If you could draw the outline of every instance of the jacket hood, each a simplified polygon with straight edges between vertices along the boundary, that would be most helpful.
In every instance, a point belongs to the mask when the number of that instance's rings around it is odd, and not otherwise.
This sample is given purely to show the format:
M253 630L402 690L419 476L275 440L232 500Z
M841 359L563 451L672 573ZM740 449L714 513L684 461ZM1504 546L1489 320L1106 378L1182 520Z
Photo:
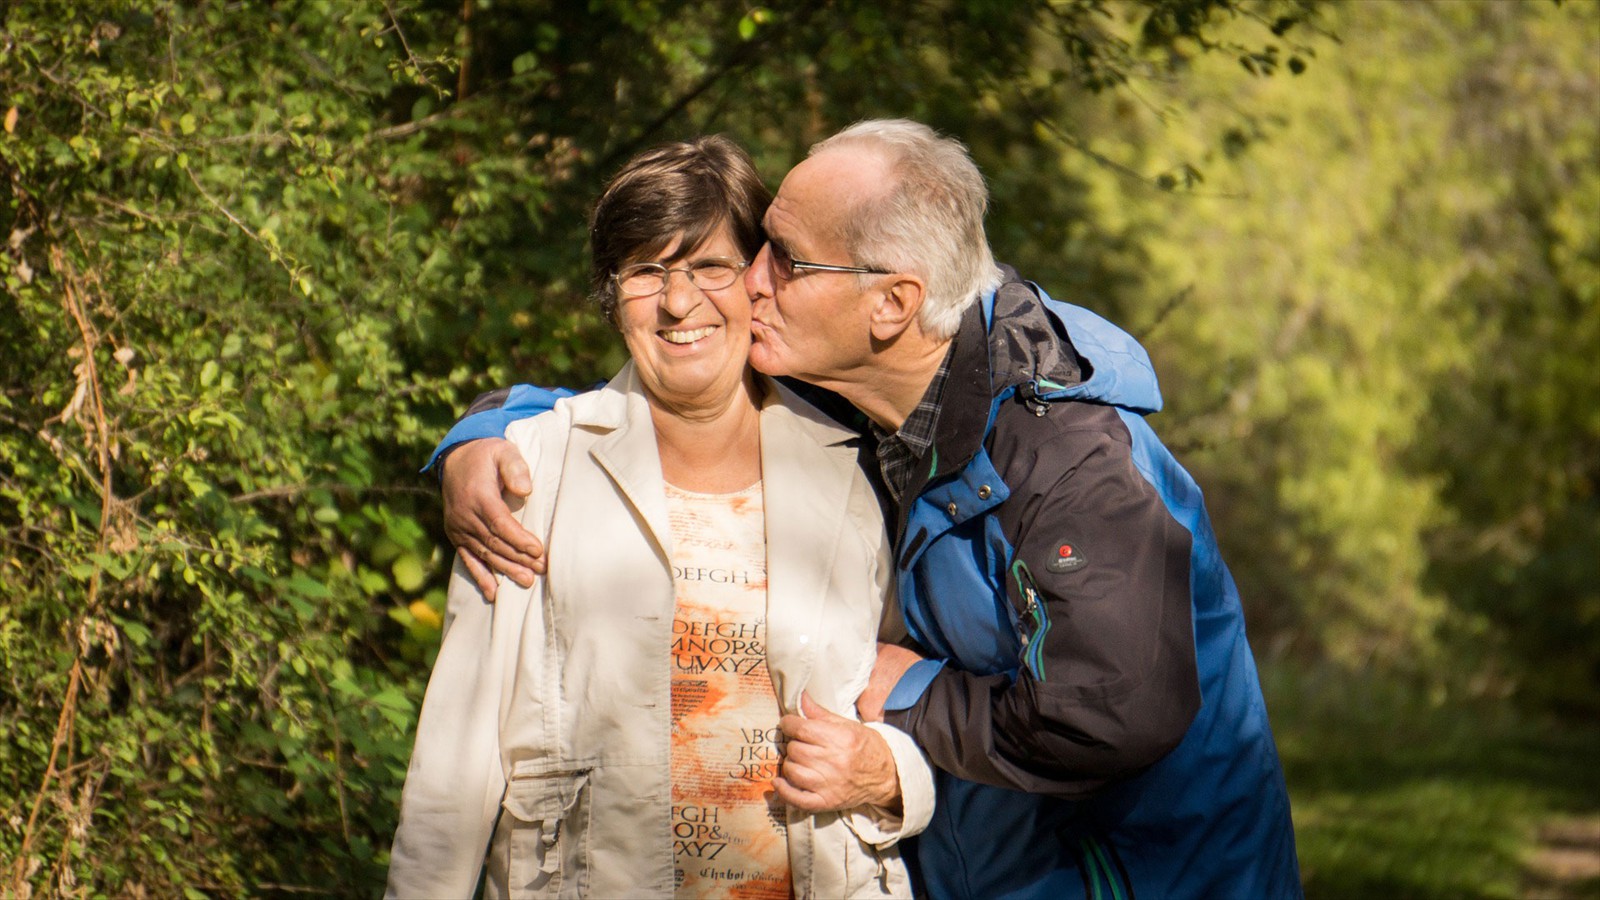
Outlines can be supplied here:
M993 296L984 299L986 317L990 318L991 354L997 373L1008 372L1007 381L1037 380L1040 397L1047 400L1065 399L1089 401L1121 407L1145 416L1161 410L1162 402L1157 376L1145 349L1131 335L1094 312L1076 305L1054 300L1037 284L1016 280L1014 272L1007 270L1008 280ZM1052 331L1061 343L1029 339L1045 327Z

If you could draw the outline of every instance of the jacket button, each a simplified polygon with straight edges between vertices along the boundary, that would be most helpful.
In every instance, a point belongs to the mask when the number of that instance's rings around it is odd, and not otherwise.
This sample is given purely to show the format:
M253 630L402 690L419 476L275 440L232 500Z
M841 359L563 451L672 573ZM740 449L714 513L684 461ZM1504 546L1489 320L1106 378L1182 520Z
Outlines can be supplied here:
M981 485L976 495L982 500L986 500L990 498L992 494L991 486L987 485Z
M956 502L953 501L948 504L947 509L948 514L952 517L956 516L958 512L958 506Z

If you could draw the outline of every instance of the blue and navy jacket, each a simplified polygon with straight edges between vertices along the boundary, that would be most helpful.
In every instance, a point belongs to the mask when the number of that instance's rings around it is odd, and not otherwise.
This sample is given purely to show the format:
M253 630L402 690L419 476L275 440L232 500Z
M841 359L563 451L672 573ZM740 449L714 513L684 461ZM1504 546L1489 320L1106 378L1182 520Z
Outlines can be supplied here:
M899 592L907 629L928 660L913 667L890 695L885 719L915 737L939 770L935 821L907 852L924 890L933 898L1298 898L1301 893L1286 791L1232 579L1221 559L1198 488L1143 420L1162 405L1149 358L1133 338L1087 310L1054 301L1007 270L1010 281L968 311L950 351L950 370L932 447L894 516ZM548 409L557 394L521 385L484 396L439 446L500 434L508 421Z
M1162 404L1148 355L1131 337L1087 310L1049 300L1038 287L1013 279L968 312L950 352L951 368L931 450L906 492L896 521L899 594L908 630L930 658L907 673L891 695L885 720L913 735L939 769L936 819L916 844L916 863L930 896L982 898L1276 898L1301 896L1287 795L1245 630L1237 589L1220 556L1199 489L1143 419Z

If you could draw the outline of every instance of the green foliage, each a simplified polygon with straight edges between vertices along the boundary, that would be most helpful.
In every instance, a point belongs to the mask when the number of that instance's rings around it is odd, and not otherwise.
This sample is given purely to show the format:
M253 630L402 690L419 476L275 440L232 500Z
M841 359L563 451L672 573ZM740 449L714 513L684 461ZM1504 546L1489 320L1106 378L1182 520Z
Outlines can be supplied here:
M396 480L394 461L419 457L433 438L418 411L456 401L447 378L418 371L406 354L426 339L423 292L410 283L431 253L449 254L451 238L404 198L393 173L396 139L382 135L373 108L428 67L392 53L395 23L368 8L336 2L230 9L133 2L117 5L13 7L7 12L0 105L16 111L0 152L8 176L0 333L9 358L0 406L4 608L0 612L0 728L14 736L0 751L7 819L0 849L18 883L100 893L242 890L267 884L371 883L380 871L424 671L401 658L406 646L380 612L419 596L423 584L407 572L437 564L441 552L417 521L435 516L426 488ZM395 229L407 217L425 228Z
M1590 762L1600 735L1595 723L1560 722L1518 711L1501 700L1446 699L1419 681L1379 679L1331 667L1282 663L1263 666L1263 680L1291 793L1303 879L1309 900L1363 897L1456 898L1585 897L1600 885L1584 868L1543 865L1537 847L1563 848L1562 831L1579 835L1570 849L1579 853L1600 827L1600 774Z
M863 115L911 114L964 134L1010 120L997 100L1029 90L1103 90L1127 83L1127 72L1239 15L1297 21L1305 6L1273 0L1144 3L852 2L755 6L723 0L671 5L642 0L358 4L329 0L236 4L130 0L90 4L24 0L0 9L0 236L0 348L0 595L0 859L10 894L195 896L307 891L369 894L380 881L425 669L436 646L446 564L431 487L414 468L472 391L512 379L579 384L615 370L621 347L583 304L583 217L596 185L637 148L671 137L722 130L748 143L774 176L823 135ZM1041 62L1011 38L1039 32L1068 49ZM1130 41L1104 23L1147 23ZM1042 144L1007 124L1033 159Z
M1340 39L1307 32L1294 55L1316 61L1297 77L1267 79L1221 55L1196 56L1183 80L1142 79L1130 96L1065 103L1083 132L1100 136L1088 155L1065 143L1062 166L1084 186L1087 254L1118 266L1121 281L1094 280L1125 297L1109 305L1145 336L1162 371L1171 413L1158 420L1198 472L1262 645L1345 662L1428 670L1466 690L1504 692L1526 683L1537 695L1592 706L1600 681L1600 564L1593 553L1600 524L1594 359L1599 356L1600 126L1588 110L1600 85L1599 8L1593 5L1476 3L1333 6L1320 21Z
M512 381L583 385L620 365L621 345L585 304L584 217L597 185L633 152L657 141L716 130L743 141L774 180L817 139L860 117L910 115L967 139L993 187L991 234L998 253L1063 297L1100 309L1150 341L1173 409L1156 424L1186 451L1209 496L1259 638L1344 662L1469 659L1485 692L1524 684L1573 704L1592 701L1600 649L1595 494L1600 191L1595 118L1570 114L1596 93L1595 6L1510 4L1319 6L1300 0L838 0L828 3L480 0L218 2L18 0L0 11L0 684L0 890L25 895L370 894L380 884L416 710L438 634L447 559L431 484L415 467L472 393Z
M1567 15L1520 20L1493 6L1460 18L1460 27L1484 34L1519 34L1520 41L1475 41L1455 89L1462 105L1450 122L1450 138L1471 163L1460 175L1477 189L1447 198L1442 210L1421 210L1435 227L1442 220L1462 259L1452 287L1455 325L1468 337L1468 358L1432 389L1432 416L1439 424L1438 439L1416 449L1415 463L1440 473L1449 517L1429 535L1430 580L1460 605L1462 638L1502 645L1519 664L1495 674L1575 711L1600 709L1600 499L1600 384L1593 361L1600 357L1600 118L1572 113L1593 105L1600 88L1600 45L1591 38L1600 26L1600 10L1591 5Z

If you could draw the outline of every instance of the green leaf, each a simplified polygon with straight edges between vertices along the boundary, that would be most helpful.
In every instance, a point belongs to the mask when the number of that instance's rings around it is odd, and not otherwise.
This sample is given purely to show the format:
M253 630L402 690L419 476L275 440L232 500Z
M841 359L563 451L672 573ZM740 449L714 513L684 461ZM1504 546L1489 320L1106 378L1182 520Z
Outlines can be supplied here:
M394 563L391 570L394 576L396 585L402 592L413 593L422 587L426 580L427 570L420 558L413 554L408 553L398 558Z
M151 635L151 630L138 622L128 621L120 621L119 625L123 633L132 644L139 647L143 647L149 642Z
M286 588L305 597L313 599L326 599L331 596L331 592L325 584L304 573L295 573L285 584Z
M412 705L408 698L396 688L391 687L374 694L371 698L372 702L378 706L401 711L408 711L412 709Z

